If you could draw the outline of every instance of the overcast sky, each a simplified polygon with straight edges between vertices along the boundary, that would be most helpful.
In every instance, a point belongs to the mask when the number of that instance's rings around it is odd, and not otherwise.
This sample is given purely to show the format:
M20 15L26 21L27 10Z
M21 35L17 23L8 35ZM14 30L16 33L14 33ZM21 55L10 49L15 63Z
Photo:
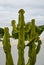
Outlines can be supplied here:
M11 20L14 19L16 20L16 23L18 23L18 13L19 9L22 9L22 7L25 11L25 15L24 13L25 19L26 23L27 22L31 20L33 18L35 18L37 26L38 25L44 24L44 0L0 0L0 26L3 25L4 25L4 26L9 24L10 22L11 24Z

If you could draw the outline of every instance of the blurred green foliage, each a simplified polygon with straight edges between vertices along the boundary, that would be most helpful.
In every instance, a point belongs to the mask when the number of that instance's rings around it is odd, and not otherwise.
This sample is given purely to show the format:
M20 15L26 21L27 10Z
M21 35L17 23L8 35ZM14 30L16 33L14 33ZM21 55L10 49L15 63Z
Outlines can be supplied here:
M4 35L4 29L2 28L0 28L0 37L1 39Z

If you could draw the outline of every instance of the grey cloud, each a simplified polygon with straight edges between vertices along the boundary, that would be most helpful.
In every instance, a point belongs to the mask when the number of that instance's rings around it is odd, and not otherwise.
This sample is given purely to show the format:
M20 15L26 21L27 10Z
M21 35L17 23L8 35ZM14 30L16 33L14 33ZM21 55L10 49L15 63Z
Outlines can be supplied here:
M28 8L42 8L40 9L44 8L44 0L25 0L27 1L21 0L1 0L0 2L0 6L4 7L13 8L25 7Z
M44 9L39 8L41 9L36 8L38 9L31 9L30 11L30 15L35 16L44 16Z
M17 19L15 20L18 21L17 17L18 19L18 11L21 7L22 8L25 10L25 21L29 21L32 17L33 18L37 19L37 21L42 21L43 24L44 20L44 0L24 0L26 1L22 0L0 0L0 18L1 16L0 22L3 21L4 21L4 23L8 21L8 22L13 19ZM40 17L39 18L39 16L40 16ZM42 17L43 17L43 18L42 19Z
M21 8L19 7L23 8L21 7L25 8L23 7L35 9L33 8L37 9L35 8L41 9L39 8L44 9L44 5L40 5L36 4L38 5L34 4L30 4L22 5L24 4L20 5L10 4L0 4L0 7L8 8L6 7L11 8Z

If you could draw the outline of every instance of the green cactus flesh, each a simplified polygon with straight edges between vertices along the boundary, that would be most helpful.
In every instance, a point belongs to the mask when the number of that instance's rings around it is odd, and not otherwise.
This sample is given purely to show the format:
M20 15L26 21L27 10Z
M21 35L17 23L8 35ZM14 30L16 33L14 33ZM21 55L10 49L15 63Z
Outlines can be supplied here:
M11 53L11 48L9 36L10 36L9 33L9 29L6 27L5 26L4 33L3 44L3 48L6 55L6 65L14 65Z
M24 45L25 47L24 40L25 36L23 35L25 35L24 30L24 17L22 13L23 12L20 12L19 17L19 33L18 46L18 64L16 65L25 65L24 54Z

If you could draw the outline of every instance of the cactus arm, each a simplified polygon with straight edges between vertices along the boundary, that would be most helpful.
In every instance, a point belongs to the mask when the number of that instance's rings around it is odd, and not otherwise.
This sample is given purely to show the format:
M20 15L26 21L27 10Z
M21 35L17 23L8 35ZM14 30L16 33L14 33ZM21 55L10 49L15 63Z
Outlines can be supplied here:
M3 46L3 48L6 55L6 65L14 65L11 53L11 48L9 36L10 36L8 27L5 27L4 32L3 44L2 42Z
M16 39L18 39L18 31L16 25L16 21L14 20L12 20L11 24L12 22L12 29L13 27L12 33L12 37Z
M40 41L42 40L38 40L38 44L36 50L36 54L38 54L40 50L42 42Z
M32 23L31 23L31 31L30 31L30 37L29 37L29 41L31 41L31 44L29 45L28 57L29 57L28 61L26 65L34 65L36 61L36 45L35 45L35 40L32 40L33 38L35 38L35 20L32 20ZM32 40L32 41L31 40Z

